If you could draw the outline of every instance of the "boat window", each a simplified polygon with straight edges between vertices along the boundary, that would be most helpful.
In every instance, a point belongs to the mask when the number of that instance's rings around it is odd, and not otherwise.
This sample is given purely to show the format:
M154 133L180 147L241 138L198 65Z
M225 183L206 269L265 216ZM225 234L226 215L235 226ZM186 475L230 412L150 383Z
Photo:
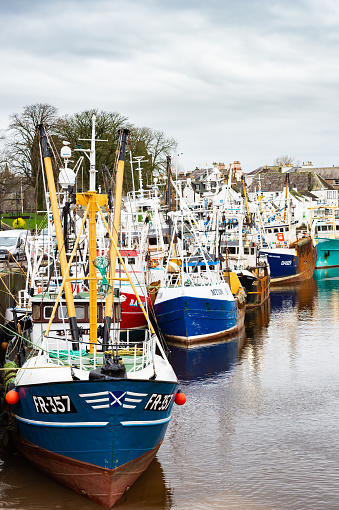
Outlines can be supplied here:
M235 254L236 253L235 248L236 247L233 246L229 247L229 253L231 254Z
M253 248L251 248L251 255L254 255L255 253L255 249Z
M32 315L33 319L40 319L40 305L33 305Z
M333 225L329 225L328 228L328 230L333 230Z
M248 247L244 247L244 254L247 255L249 254L249 248Z
M279 229L278 228L274 228L274 233L278 233L279 231Z
M59 319L64 319L68 318L68 314L67 307L65 306L60 307L59 305L58 311L58 315Z
M284 228L280 228L280 232L284 232Z
M135 257L128 257L128 263L131 264L135 264L136 262L136 261Z
M43 314L44 318L48 319L52 316L53 306L44 306L43 310Z
M84 306L77 306L75 307L76 317L78 319L84 319L85 317L85 310Z
M339 230L339 225L336 225L336 230Z
M270 229L268 229L268 233L272 233L272 230Z

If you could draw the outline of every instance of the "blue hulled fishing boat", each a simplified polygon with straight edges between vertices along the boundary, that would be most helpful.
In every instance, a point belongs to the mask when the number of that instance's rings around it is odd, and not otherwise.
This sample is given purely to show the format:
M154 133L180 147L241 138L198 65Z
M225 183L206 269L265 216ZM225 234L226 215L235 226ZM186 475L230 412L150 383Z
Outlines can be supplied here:
M174 398L179 400L178 381L165 353L165 345L156 335L137 292L135 296L148 321L144 339L133 342L120 336L119 324L121 308L113 289L116 276L116 262L118 257L128 279L128 272L117 246L125 149L128 134L127 130L122 130L119 137L114 218L109 229L109 211L107 207L107 196L95 192L95 169L91 167L90 190L76 195L77 207L82 210L82 224L70 256L66 258L65 247L56 196L51 159L52 154L45 129L42 124L39 128L39 137L50 194L63 281L54 297L54 309L49 311L50 320L43 335L31 349L26 346L27 358L17 370L13 389L7 394L16 426L13 436L16 446L33 464L58 481L106 507L111 507L150 464L163 440L170 420ZM77 320L78 308L74 304L69 270L83 229L88 234L89 288L89 340L84 341ZM109 261L96 256L96 217L101 218L111 242ZM69 325L64 338L55 338L51 325L65 295ZM98 340L98 307L103 307L104 322L101 344ZM106 208L106 219L101 210ZM129 282L135 291L133 280ZM101 301L96 301L99 294Z
M317 256L317 249L309 235L296 240L286 247L264 248L260 249L261 254L266 256L270 269L271 285L287 284L306 280L312 277L315 267Z
M237 276L233 272L232 279L237 280L239 296L235 297L231 290L230 283L226 281L220 269L220 260L203 249L194 227L193 223L188 214L172 213L174 223L172 241L169 252L174 258L168 257L165 273L154 302L154 308L157 321L162 332L169 341L189 344L211 340L233 334L244 325L244 293ZM184 248L190 238L190 253Z

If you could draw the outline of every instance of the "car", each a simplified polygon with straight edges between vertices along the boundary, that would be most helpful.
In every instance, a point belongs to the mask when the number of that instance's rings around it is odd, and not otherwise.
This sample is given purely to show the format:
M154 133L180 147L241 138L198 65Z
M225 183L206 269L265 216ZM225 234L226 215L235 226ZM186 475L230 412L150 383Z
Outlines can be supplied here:
M6 260L13 261L12 255L17 260L25 257L25 253L24 246L25 240L28 234L28 230L17 229L13 230L6 230L0 231L0 260Z

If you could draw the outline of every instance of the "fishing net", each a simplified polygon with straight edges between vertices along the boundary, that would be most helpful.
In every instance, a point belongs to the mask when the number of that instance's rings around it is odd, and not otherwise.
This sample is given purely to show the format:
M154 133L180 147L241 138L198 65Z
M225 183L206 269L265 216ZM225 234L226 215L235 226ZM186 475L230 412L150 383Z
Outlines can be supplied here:
M104 297L112 292L112 285L109 284L107 279L106 276L107 274L107 270L110 264L110 261L108 257L103 256L100 256L96 257L93 263L94 265L99 271L102 277L102 281L100 285L99 290L100 295Z

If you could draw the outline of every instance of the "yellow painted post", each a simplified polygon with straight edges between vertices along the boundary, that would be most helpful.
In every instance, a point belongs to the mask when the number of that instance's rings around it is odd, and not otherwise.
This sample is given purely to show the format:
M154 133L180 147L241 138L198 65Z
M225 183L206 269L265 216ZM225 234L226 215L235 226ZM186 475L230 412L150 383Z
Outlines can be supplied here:
M40 123L39 128L39 135L42 153L50 196L51 207L52 209L60 261L62 275L65 280L68 275L67 272L67 261L62 228L56 191L52 166L51 160L52 152L48 142L44 126ZM79 341L79 331L77 326L76 315L71 284L70 281L65 281L64 288L67 307L70 326L72 337L75 343Z
M113 306L114 292L114 282L116 267L116 261L117 255L115 247L118 245L118 239L120 220L122 196L123 178L124 172L125 152L127 137L130 132L126 129L120 131L120 142L118 166L116 176L114 209L113 226L112 237L115 242L111 242L110 251L109 282L112 286L112 292L106 296L105 308L104 331L104 337L103 339L104 349L108 348L109 333L111 324Z
M93 265L97 255L96 242L96 214L100 207L107 205L107 195L99 195L94 191L89 191L86 193L81 193L77 194L77 204L85 207L89 207L88 216L89 252L89 314L90 330L89 334L90 344L90 353L94 353L97 340L97 286L96 267Z

